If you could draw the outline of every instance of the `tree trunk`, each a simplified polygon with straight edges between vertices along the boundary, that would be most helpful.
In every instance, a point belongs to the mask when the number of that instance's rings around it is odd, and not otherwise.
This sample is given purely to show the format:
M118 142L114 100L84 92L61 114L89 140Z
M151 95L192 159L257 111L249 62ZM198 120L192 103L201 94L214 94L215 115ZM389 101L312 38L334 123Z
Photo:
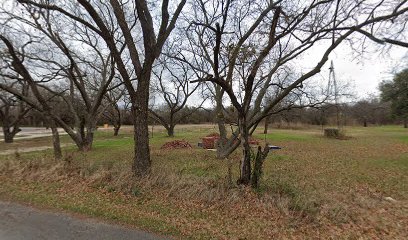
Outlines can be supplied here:
M174 137L174 126L170 125L167 129L168 135L170 137Z
M268 132L269 123L270 119L270 116L266 117L264 121L265 121L264 124L264 132L262 133L267 134Z
M88 142L85 138L85 140L83 140L78 144L77 142L78 149L83 152L87 152L91 150L92 148L92 143Z
M14 137L10 131L10 128L7 126L3 126L4 142L7 143L13 143L13 139Z
M120 125L115 125L114 128L114 136L118 136L119 131L120 129Z
M230 153L231 154L239 147L240 141L235 141L230 144L229 141L231 140L227 140L227 143L221 148L219 150L217 145L217 158L219 159L223 159L229 157Z
M53 122L54 120L57 126L57 124L64 129L64 130L70 137L73 140L79 151L86 151L90 150L89 144L86 140L86 139L90 140L91 139L91 146L92 144L92 139L90 137L86 137L86 135L84 127L80 126L76 126L75 128L72 126L68 125L63 121L55 116L51 116ZM48 120L47 123L48 125Z
M80 136L76 138L75 142L78 147L79 150L85 152L90 151L92 148L93 141L94 135L93 130L95 129L92 127L87 127L86 129L86 133L84 129L81 130Z
M258 149L257 154L255 158L254 168L251 180L251 186L254 188L258 188L261 175L262 175L263 164L269 152L269 149L267 145L262 152L262 150L261 146L258 146Z
M81 136L82 141L86 138L85 135L86 135L85 132L85 118L82 117L80 120L79 127L79 133ZM82 146L82 143L81 144Z
M21 130L18 126L14 126L12 131L11 131L9 126L5 123L3 123L3 127L4 141L6 143L12 143L14 142L14 138L17 133L21 131Z
M121 115L120 110L117 104L115 102L115 109L117 113L117 117L116 121L112 121L114 122L114 136L118 136L118 135L121 125L122 120L121 119Z
M249 132L246 123L246 116L240 116L239 119L239 126L240 130L242 147L243 153L243 157L241 162L240 173L240 177L237 182L239 184L247 185L250 183L251 175L251 151L249 143Z
M54 156L55 160L60 160L62 157L62 153L60 144L60 140L58 130L56 125L54 121L52 119L51 126L52 134L53 146Z
M220 89L216 89L216 113L217 123L219 131L220 137L218 141L217 142L216 151L217 149L217 158L222 159L226 157L231 154L232 151L228 151L227 136L227 132L225 126L225 118L223 112L222 98L222 94Z
M87 130L84 146L86 151L88 151L92 149L93 141L94 137L94 133L95 127L91 126L87 128Z
M217 158L222 159L229 155L231 152L228 151L229 146L228 144L228 140L226 136L226 131L224 119L222 118L223 119L218 119L218 127L220 135L220 137L217 142L216 150Z
M403 121L404 127L404 128L408 128L408 119L406 116Z
M135 175L139 177L149 174L151 169L151 164L149 144L148 117L148 105L149 93L150 71L146 71L142 78L138 80L137 95L132 104L132 111L134 119L134 141L135 143L134 148L135 154L133 167L133 171Z

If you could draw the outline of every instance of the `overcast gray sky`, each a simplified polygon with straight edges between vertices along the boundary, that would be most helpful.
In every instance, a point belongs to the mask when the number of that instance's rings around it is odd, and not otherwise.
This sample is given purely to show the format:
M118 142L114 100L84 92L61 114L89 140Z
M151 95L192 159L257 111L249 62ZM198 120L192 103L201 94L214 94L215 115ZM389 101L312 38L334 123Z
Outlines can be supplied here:
M373 93L378 94L379 93L378 88L379 83L383 80L392 79L394 70L400 70L403 68L407 67L408 59L408 49L401 47L392 47L391 50L386 53L380 53L380 51L372 49L371 52L366 53L357 57L352 55L352 51L348 45L342 45L330 55L330 60L333 60L335 69L337 82L351 82L354 91L358 98L363 98ZM321 75L326 81L329 73L328 69L329 64L322 69ZM315 57L313 52L306 59Z

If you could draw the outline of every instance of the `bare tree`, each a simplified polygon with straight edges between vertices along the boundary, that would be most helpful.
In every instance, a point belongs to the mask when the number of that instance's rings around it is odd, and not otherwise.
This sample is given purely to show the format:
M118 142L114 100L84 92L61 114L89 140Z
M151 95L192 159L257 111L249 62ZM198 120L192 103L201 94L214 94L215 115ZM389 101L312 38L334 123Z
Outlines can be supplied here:
M365 127L368 127L368 124L382 124L386 118L390 116L390 107L386 103L382 102L375 96L371 96L369 97L358 101L352 105L348 107L350 112L350 115L356 119L360 123Z
M354 36L362 32L358 30L393 28L403 29L406 25L401 23L402 19L406 18L407 8L405 2L395 1L366 2L362 1L345 2L337 1L314 1L297 3L282 1L271 2L235 1L226 0L216 4L211 1L197 1L197 6L201 6L201 11L194 12L191 17L191 23L202 32L207 32L207 39L201 46L206 54L202 57L211 61L211 72L207 72L207 77L195 81L216 83L226 94L238 113L238 137L242 145L243 157L241 163L239 184L250 184L252 171L251 160L251 148L248 141L249 136L261 120L277 111L280 102L289 96L299 96L299 100L304 100L304 82L319 73L329 58L330 53L342 43L348 40L355 40ZM281 85L276 75L285 67L292 67L296 60L304 54L313 50L316 45L324 46L324 50L316 56L315 65L311 67L305 72L296 73L290 80ZM262 169L262 162L268 152L268 145L262 150L258 149L259 162L254 165ZM274 98L266 104L262 105L263 100L270 91L278 92ZM261 170L255 169L252 178L258 185L256 174ZM215 13L212 19L207 18L208 12Z
M19 100L13 95L5 91L0 91L0 121L3 132L4 138L4 143L12 143L16 134L21 131L20 126L21 122L24 118L26 114L31 110L24 102ZM21 88L24 95L27 96L28 93L27 86L18 86Z
M6 50L3 54L2 70L0 74L7 79L6 83L0 85L1 88L17 96L24 101L29 102L30 106L48 115L69 134L80 150L86 151L91 149L97 120L101 113L100 109L102 100L109 85L115 75L113 59L109 53L104 53L95 34L83 29L72 21L73 25L63 26L55 26L61 21L69 20L62 15L52 16L48 9L37 10L29 5L22 5L20 10L27 15L21 17L12 12L3 12L2 14L7 20L4 26L8 34L1 34L0 38ZM44 95L54 98L58 97L66 104L74 123L73 127L63 121ZM13 86L16 81L28 85L35 100L25 97L21 91L17 91ZM76 33L75 37L71 37L69 33ZM82 49L87 49L86 55Z
M190 84L189 81L196 78L195 72L191 70L187 64L174 58L168 57L162 57L153 71L154 76L153 91L163 100L164 104L162 108L153 108L149 109L152 117L153 118L166 128L169 137L174 137L174 127L182 120L194 113L197 109L201 108L206 99L196 99L198 102L197 106L190 106L187 111L181 111L186 109L185 107L188 101L200 86L200 84Z
M160 54L164 44L175 26L178 17L187 0L182 0L177 4L169 4L169 0L163 0L160 8L156 9L155 4L151 4L144 0L139 0L123 2L118 0L100 1L73 0L62 3L50 1L17 0L20 3L38 9L54 12L65 16L84 28L98 35L107 46L130 96L132 103L132 112L134 119L135 156L133 165L134 173L139 176L149 173L151 164L148 140L148 103L152 69L155 60ZM112 32L112 23L120 27ZM172 18L169 12L170 6L174 10ZM133 86L133 79L137 79L137 86ZM158 32L154 29L158 25ZM141 36L141 44L138 42Z
M103 115L113 126L114 136L118 136L120 129L122 125L122 116L124 112L129 109L129 98L127 94L126 90L123 85L118 86L112 86L114 87L108 90L105 97L106 101L103 113Z

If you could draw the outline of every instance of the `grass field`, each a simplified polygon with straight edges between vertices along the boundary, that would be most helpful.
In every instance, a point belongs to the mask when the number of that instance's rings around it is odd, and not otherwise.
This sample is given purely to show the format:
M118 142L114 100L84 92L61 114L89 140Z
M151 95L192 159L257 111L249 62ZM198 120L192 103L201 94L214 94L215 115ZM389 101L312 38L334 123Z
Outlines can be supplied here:
M389 126L362 128L346 127L346 134L352 138L347 140L325 139L318 128L295 130L271 129L269 134L265 135L259 130L253 135L257 138L283 148L273 152L266 161L261 186L257 191L236 185L240 155L239 150L228 159L216 160L214 152L197 148L182 150L160 150L161 145L173 139L185 139L195 147L200 138L215 131L212 125L178 127L175 138L167 138L164 132L157 129L150 141L153 167L151 176L141 179L134 179L130 171L132 159L133 141L130 129L125 130L117 137L113 137L111 132L97 131L93 151L86 153L77 152L74 146L64 148L65 159L61 162L52 161L52 150L24 153L18 153L0 157L0 198L101 218L106 220L184 239L329 239L406 239L408 231L408 130L398 126ZM51 143L49 138L39 140L22 140L13 146L40 146ZM6 143L0 143L0 149L5 149ZM64 136L63 142L68 144L69 140ZM7 149L13 149L12 145L7 145Z

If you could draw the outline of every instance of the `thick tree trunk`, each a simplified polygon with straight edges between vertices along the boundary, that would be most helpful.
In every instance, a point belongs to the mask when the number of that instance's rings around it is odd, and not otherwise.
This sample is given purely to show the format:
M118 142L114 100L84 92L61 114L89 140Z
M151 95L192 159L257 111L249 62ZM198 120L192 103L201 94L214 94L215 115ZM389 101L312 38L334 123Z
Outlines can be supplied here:
M14 126L12 132L9 126L5 123L2 124L4 124L2 128L3 128L4 140L5 143L13 143L14 141L14 137L17 133L21 131L21 130L18 126Z
M62 153L60 144L60 140L58 130L56 124L52 121L51 125L52 135L53 145L54 157L56 160L60 160L62 157Z
M404 127L404 128L408 128L408 119L406 116L403 121Z
M240 116L239 119L239 125L241 137L241 141L243 154L243 157L241 161L240 173L240 177L237 182L239 184L247 185L250 183L251 177L251 149L249 143L249 131L246 124L246 117L244 116Z
M4 142L7 143L13 143L14 137L10 131L9 127L3 126Z
M92 147L94 136L94 131L95 127L89 126L86 129L81 127L81 129L79 135L74 140L79 150L85 152L89 151L93 148Z
M142 79L139 79L138 83L137 92L137 97L134 98L135 100L132 105L132 111L134 119L134 141L135 143L134 148L135 154L133 167L133 171L136 176L143 176L149 174L151 169L151 164L149 144L148 117L148 105L149 93L150 71L146 71Z

